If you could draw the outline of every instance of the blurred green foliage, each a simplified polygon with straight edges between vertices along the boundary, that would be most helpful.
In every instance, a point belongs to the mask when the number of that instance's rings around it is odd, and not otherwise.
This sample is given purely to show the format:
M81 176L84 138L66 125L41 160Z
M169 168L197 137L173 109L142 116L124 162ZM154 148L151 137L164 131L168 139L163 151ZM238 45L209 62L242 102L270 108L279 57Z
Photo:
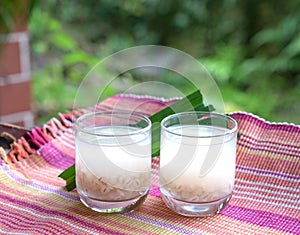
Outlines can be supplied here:
M20 26L23 22L27 22L33 8L36 4L38 0L2 0L0 3L0 32L2 33L6 33L10 32L13 28Z
M75 0L71 1L53 0L46 0L35 6L30 23L30 29L32 36L33 59L34 65L34 93L37 110L42 110L41 115L53 109L53 112L64 111L71 106L78 85L89 70L101 59L119 50L138 45L151 44L170 46L186 52L199 60L209 71L217 82L227 107L227 112L238 110L242 110L254 113L272 121L286 121L300 123L300 4L298 0L275 1L261 0L216 0L212 1L206 0L142 0L138 1L128 0L117 1L103 0ZM182 86L180 79L173 78L169 73L165 80L175 86ZM128 79L143 80L139 73L132 73Z

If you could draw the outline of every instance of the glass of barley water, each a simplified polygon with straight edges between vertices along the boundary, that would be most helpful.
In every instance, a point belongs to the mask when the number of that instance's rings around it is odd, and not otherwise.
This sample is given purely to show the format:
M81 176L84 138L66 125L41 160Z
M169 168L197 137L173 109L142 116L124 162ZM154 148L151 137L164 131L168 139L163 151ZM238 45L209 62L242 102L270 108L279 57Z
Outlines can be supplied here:
M138 113L122 112L116 112L94 112L85 114L78 118L75 124L76 136L75 134L76 157L76 183L79 196L84 205L96 211L104 213L120 213L132 211L142 204L146 198L150 187L151 161L151 121L146 117Z
M179 214L187 216L208 216L213 215L221 211L228 203L231 197L233 191L235 170L237 131L237 124L235 120L228 116L216 113L204 112L186 112L172 115L165 118L161 123L160 175L160 188L163 200L167 207Z

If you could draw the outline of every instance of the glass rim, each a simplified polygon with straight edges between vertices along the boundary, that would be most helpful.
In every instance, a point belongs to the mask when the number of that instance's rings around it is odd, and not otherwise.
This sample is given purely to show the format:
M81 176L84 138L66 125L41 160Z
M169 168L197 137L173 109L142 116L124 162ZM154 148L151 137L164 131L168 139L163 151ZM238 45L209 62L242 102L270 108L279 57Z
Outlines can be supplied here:
M238 124L236 120L229 116L228 115L215 112L197 111L190 111L188 112L182 112L173 114L166 117L161 121L161 130L163 130L169 133L174 135L192 138L208 138L219 137L229 135L235 133L238 129ZM234 126L232 129L230 129L226 128L226 131L224 133L220 134L215 134L199 136L192 135L182 134L177 133L171 130L167 127L164 125L166 121L177 116L186 115L192 115L192 114L196 115L201 114L206 115L210 115L213 117L217 117L222 118L229 121L233 122Z
M76 119L74 124L75 128L75 129L90 135L100 136L109 137L123 137L128 136L135 135L146 132L151 129L152 123L150 119L146 116L137 112L119 111L95 111L97 112L92 111L94 112L89 112L82 115ZM147 126L133 131L131 131L125 134L102 134L96 133L89 131L83 127L81 127L79 123L85 119L93 116L106 115L108 114L111 115L129 115L141 118L141 120L145 120L147 122ZM122 126L124 125L119 125Z

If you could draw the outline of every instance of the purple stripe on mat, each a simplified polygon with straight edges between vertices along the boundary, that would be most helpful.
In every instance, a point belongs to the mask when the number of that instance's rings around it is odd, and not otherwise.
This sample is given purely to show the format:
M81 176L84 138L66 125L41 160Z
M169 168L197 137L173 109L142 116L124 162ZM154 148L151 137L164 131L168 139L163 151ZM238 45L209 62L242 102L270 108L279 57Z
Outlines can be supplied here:
M165 222L150 218L151 217L146 217L136 213L129 213L125 215L127 216L126 217L135 219L136 220L159 227L169 230L171 232L177 232L175 233L190 235L188 234L198 235L202 235L202 233L197 233L195 232L191 233L191 231L181 227L176 227L176 225L169 224L168 222Z
M241 134L241 140L258 145L266 145L267 148L268 144L273 144L274 146L275 147L281 150L282 150L286 149L284 148L283 147L287 147L286 151L300 153L300 146L298 146L286 143L272 141L270 140L262 140L258 139L246 134ZM277 146L283 146L281 147L283 148L279 147ZM300 137L299 140L300 142Z
M62 231L62 229L55 227L56 223L55 222L51 222L48 220L41 220L37 221L27 218L26 221L26 225L24 225L25 219L23 212L22 214L15 211L14 210L14 214L18 213L18 214L18 215L22 217L22 219L20 219L12 214L11 210L6 210L2 208L0 208L1 212L5 213L5 217L0 217L1 224L4 224L11 229L20 229L24 231L31 232L35 231L36 232L42 232L41 230L37 231L41 225L42 227L43 232L52 233L54 232L57 233ZM72 231L67 229L64 226L64 231L68 232L68 234L72 234ZM20 228L20 224L22 224L21 226ZM10 220L7 219L10 218Z
M70 200L77 201L79 201L79 199L78 195L74 195L70 193L64 191L60 189L55 189L51 187L47 187L47 186L30 181L27 181L19 176L18 174L14 174L11 170L7 165L2 166L2 168L11 179L21 184L34 188L38 190L41 190L45 192L54 194Z
M42 147L38 152L39 152L39 155L43 157L47 163L54 167L63 171L69 167L74 164L75 159L66 154L65 154L59 150L50 142Z
M244 170L249 172L253 172L265 174L273 176L276 176L282 178L288 179L299 180L300 182L300 178L299 176L295 176L287 174L274 172L272 171L258 169L254 169L249 167L240 166L238 165L237 164L236 169Z
M107 228L105 228L102 226L97 226L96 224L90 223L85 220L80 219L79 217L74 216L69 213L65 213L61 211L55 210L46 209L40 206L28 203L29 202L19 200L15 198L11 198L7 196L0 194L0 198L3 200L9 201L11 203L19 206L22 208L27 208L38 212L48 214L57 217L59 216L65 218L70 222L72 222L78 225L83 225L86 227L92 228L100 232L100 231L114 235L123 235L124 233L117 232ZM98 219L101 219L100 215Z
M0 234L20 234L24 235L31 234L38 234L39 231L39 234L53 234L55 233L51 230L45 229L40 229L38 232L37 230L35 225L34 225L31 227L26 227L22 226L20 227L16 226L12 226L12 223L17 224L9 220L9 222L5 220L3 221L0 220L1 222L0 232L3 232ZM11 231L15 230L18 229L18 232L13 232ZM4 230L3 227L5 227L9 230ZM69 233L67 234L71 234L73 233ZM54 232L57 233L59 232Z
M256 210L229 205L221 212L221 214L240 221L246 222L257 225L274 229L285 232L288 232L296 234L300 234L300 219L293 218L286 216L263 211Z
M238 145L252 150L256 150L258 151L270 153L274 154L278 154L291 157L296 158L300 158L300 155L292 154L288 153L284 151L272 150L264 148L252 147L248 145L248 143L252 143L250 142L246 143L246 144L242 144L241 141L243 141L243 140L240 140L238 143ZM246 141L244 140L245 141L243 142L248 142Z

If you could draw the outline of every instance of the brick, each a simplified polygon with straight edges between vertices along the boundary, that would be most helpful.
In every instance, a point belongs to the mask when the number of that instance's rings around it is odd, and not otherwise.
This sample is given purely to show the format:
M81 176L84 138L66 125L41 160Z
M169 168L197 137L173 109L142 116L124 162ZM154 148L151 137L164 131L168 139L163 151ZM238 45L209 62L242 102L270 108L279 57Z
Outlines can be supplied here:
M6 43L2 44L2 47L0 51L0 76L4 77L11 74L17 74L21 72L20 57L20 49L18 41L13 43Z
M5 115L6 115L18 112L30 110L31 108L31 92L30 81L21 83L14 84L10 84L2 86L0 86L0 116Z

